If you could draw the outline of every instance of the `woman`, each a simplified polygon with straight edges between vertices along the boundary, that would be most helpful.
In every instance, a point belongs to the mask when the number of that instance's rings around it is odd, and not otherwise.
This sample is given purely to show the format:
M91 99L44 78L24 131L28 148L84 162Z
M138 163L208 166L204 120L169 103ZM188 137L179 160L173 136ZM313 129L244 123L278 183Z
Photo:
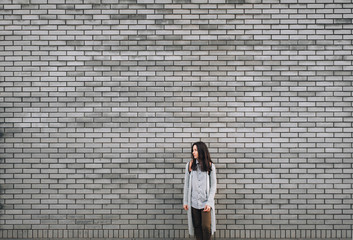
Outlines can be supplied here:
M197 142L192 145L192 160L186 164L185 174L183 206L188 215L188 222L189 234L192 236L196 235L196 240L210 240L212 235L216 229L215 215L214 198L216 191L216 170L215 166L211 160L208 149L205 143L201 142Z

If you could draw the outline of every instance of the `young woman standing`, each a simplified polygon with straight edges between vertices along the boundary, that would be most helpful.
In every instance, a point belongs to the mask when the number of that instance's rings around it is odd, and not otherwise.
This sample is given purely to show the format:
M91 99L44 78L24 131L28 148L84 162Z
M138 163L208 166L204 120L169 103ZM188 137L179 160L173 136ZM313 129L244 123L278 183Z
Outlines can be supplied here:
M189 233L192 237L195 235L197 240L210 240L212 235L216 229L215 208L214 199L216 191L217 180L216 179L216 168L212 161L206 144L202 142L197 142L192 145L192 160L186 164L184 186L184 191L183 206L188 215L188 223Z

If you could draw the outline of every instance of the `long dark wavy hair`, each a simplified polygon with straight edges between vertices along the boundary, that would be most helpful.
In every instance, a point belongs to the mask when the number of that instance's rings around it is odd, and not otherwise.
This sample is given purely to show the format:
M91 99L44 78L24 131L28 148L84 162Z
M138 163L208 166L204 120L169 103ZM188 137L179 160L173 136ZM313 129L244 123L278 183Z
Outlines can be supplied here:
M191 151L192 160L193 160L191 168L193 170L197 170L197 165L196 163L197 159L195 159L192 153L193 151L193 147L196 145L198 152L198 156L201 166L201 170L211 172L212 170L211 162L212 164L212 162L209 151L205 143L201 141L200 141L192 144Z

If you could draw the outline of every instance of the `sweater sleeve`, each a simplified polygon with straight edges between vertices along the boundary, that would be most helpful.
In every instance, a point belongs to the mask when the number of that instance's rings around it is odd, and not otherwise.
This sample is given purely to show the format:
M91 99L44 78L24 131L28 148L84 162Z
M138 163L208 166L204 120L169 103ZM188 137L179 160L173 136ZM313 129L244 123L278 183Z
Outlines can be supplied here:
M189 163L187 163L186 166L185 171L184 184L184 188L183 193L184 191L183 198L183 205L184 205L188 204L188 200L189 188L189 173L188 169L189 167Z
M215 164L212 164L212 170L210 176L211 185L210 188L208 199L206 205L213 207L214 207L214 199L216 192L217 188L217 184L216 171Z

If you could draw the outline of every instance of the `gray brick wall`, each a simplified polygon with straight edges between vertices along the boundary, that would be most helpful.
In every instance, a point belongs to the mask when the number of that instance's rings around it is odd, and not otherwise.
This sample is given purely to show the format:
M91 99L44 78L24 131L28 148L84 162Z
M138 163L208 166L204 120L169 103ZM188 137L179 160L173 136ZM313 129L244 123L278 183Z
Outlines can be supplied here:
M351 239L353 219L352 161L353 105L353 51L353 5L351 0L78 0L2 0L0 6L1 146L1 197L0 238L188 238L186 216L182 209L183 166L189 160L191 143L200 139L207 143L217 167L218 187L216 198L218 226L216 238L262 238L273 239L328 238Z

